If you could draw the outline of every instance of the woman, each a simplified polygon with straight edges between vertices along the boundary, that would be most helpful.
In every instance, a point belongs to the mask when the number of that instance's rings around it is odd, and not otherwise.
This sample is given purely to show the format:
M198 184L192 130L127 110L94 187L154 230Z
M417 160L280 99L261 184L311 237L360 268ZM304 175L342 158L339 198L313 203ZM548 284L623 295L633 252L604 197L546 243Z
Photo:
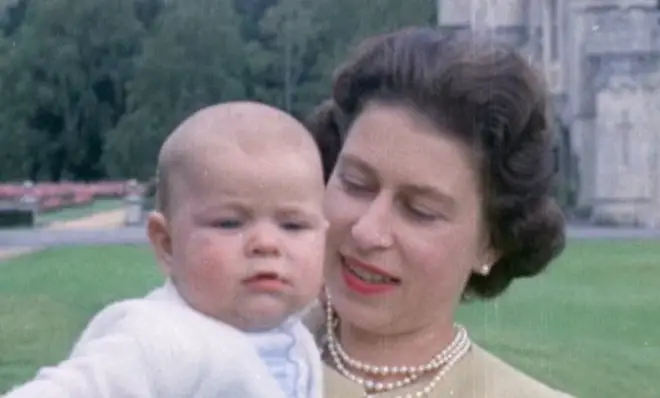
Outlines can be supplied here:
M471 342L467 330L453 322L458 304L469 298L491 299L503 293L514 279L539 274L564 248L564 218L550 196L553 169L550 133L547 124L546 95L538 77L518 53L500 44L467 36L446 37L431 29L408 29L367 40L335 74L332 97L309 120L308 126L318 139L328 175L325 210L332 227L328 231L325 312L324 324L317 329L325 351L326 398L389 397L495 397L499 398L566 397L507 365Z

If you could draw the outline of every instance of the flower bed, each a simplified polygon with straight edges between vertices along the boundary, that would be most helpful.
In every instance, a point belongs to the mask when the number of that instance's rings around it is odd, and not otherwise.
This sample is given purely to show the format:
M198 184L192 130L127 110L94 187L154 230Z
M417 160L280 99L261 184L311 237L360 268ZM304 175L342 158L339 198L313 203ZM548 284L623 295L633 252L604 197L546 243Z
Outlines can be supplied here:
M126 195L127 191L127 182L123 181L107 181L87 184L66 182L62 183L39 183L31 187L20 184L0 184L0 201L6 203L11 201L17 202L26 195L30 194L38 199L39 207L39 212L49 212L68 207L85 205L90 204L96 199L105 198L120 198Z

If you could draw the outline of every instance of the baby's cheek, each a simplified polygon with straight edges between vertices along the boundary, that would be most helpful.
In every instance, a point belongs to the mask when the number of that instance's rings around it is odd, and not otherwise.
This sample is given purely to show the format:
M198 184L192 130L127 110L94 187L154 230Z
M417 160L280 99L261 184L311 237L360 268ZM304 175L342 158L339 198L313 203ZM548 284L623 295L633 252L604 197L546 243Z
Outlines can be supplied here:
M306 249L304 259L302 259L300 269L305 274L301 277L306 293L315 297L320 289L323 277L324 264L325 260L325 241L324 237L320 236L311 241L306 244L305 249Z
M198 253L198 261L194 269L189 270L192 274L190 277L193 281L196 292L197 300L203 308L205 313L212 314L218 317L225 313L227 305L235 299L236 293L236 275L232 273L227 264L210 251Z
M220 288L223 286L213 286L221 283L225 284L232 279L233 269L240 266L236 261L232 261L231 252L228 248L221 244L216 243L211 239L200 239L196 244L191 246L188 254L191 265L189 271L193 273L198 284L205 285L212 285L211 288Z
M195 252L190 255L197 255L206 264L223 263L227 262L232 252L236 252L236 244L226 237L218 236L217 231L209 230L202 233L200 233L196 238L194 243L191 248Z
M222 249L219 247L212 248L210 247L206 250L199 253L200 261L199 272L210 279L222 279L231 278L236 269L241 264L236 264L236 261L232 261Z

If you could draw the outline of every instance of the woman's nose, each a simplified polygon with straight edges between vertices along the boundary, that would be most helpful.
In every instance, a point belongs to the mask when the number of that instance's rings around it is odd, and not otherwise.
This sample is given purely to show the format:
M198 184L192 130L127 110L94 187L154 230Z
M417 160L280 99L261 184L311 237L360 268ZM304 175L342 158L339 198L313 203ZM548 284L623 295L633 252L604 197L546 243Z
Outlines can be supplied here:
M371 202L365 212L353 225L351 229L351 234L356 243L364 250L389 248L393 242L391 226L392 208L387 198L382 198L377 198Z

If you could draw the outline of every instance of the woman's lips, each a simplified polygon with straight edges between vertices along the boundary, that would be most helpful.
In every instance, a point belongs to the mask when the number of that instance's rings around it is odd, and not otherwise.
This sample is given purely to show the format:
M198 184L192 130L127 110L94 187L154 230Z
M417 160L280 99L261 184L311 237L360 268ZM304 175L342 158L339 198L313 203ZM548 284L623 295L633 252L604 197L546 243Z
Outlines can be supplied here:
M366 295L385 293L391 291L401 284L400 278L386 272L375 266L353 259L349 257L341 256L342 270L342 276L348 288L358 293Z

